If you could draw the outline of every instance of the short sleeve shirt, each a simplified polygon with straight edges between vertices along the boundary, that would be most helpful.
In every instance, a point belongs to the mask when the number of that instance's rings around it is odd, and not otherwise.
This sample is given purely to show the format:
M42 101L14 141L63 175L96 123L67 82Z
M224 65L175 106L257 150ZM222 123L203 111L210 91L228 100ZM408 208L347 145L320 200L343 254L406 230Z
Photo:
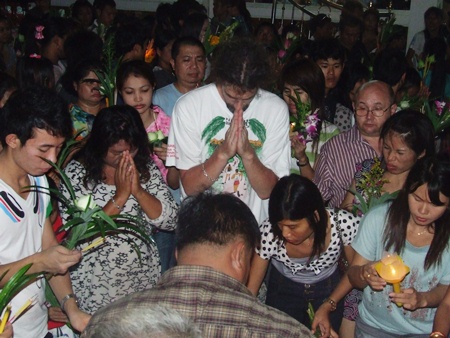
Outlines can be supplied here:
M261 237L261 242L260 247L256 249L257 254L262 258L268 260L272 258L282 263L292 271L292 274L296 274L303 270L313 271L316 275L320 274L323 270L331 268L337 263L340 256L341 248L341 238L344 246L350 245L356 235L359 226L360 218L345 210L338 210L338 221L340 225L342 236L340 236L334 220L335 209L326 208L330 216L331 226L331 239L328 248L319 257L314 259L307 265L299 263L295 263L288 257L284 241L276 238L273 232L273 227L278 225L272 225L267 218L260 226Z

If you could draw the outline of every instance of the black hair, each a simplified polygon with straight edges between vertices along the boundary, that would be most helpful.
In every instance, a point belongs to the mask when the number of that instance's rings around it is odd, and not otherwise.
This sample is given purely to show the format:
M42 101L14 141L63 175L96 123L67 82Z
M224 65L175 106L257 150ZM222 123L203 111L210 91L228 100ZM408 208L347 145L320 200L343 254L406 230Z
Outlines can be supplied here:
M272 72L265 48L258 43L254 39L246 38L236 38L223 43L216 51L219 52L215 56L213 60L211 75L215 82L221 84L226 84L234 86L243 91L251 90L263 87L272 80Z
M306 178L295 174L288 176L282 177L277 183L273 189L269 201L269 220L272 226L274 236L280 240L284 240L281 230L277 224L283 220L291 220L296 221L306 218L314 234L314 241L312 251L309 260L313 259L315 256L319 256L325 247L325 240L329 217L324 204L323 199L317 187L313 182Z
M409 148L413 150L416 156L420 156L425 151L424 157L433 156L435 153L434 127L429 118L425 115L417 111L408 109L409 110L403 110L396 113L389 117L384 123L380 133L380 139L384 139L393 132L397 133L403 140Z
M339 93L341 103L345 106L351 110L353 110L352 102L349 95L357 83L362 81L367 82L370 78L370 71L366 66L359 62L353 62L351 61L346 63L344 68L342 72L337 86Z
M94 0L93 5L94 8L98 10L102 10L106 7L108 6L112 8L116 8L116 2L113 0Z
M317 28L321 28L325 26L327 24L332 22L330 18L327 15L323 14L318 14L309 21L309 28L312 35L316 32Z
M204 192L194 196L188 197L183 201L179 210L176 232L176 247L179 252L190 245L203 244L208 244L220 246L226 245L237 239L243 239L247 247L253 251L256 246L259 245L261 237L257 221L248 206L238 198L230 194L213 194L210 192Z
M200 39L200 35L202 28L204 24L208 19L207 15L204 13L199 12L195 12L191 14L190 14L185 18L183 26L181 28L179 36L182 37L186 37L188 36Z
M71 68L75 66L79 63L84 60L96 60L100 61L102 56L103 46L103 42L101 38L95 33L91 31L82 30L68 36L64 43L64 49L66 57L67 69Z
M181 47L186 46L196 46L200 48L203 52L205 55L206 53L205 48L198 38L189 36L184 36L186 37L181 37L175 40L172 46L171 55L172 59L176 59L180 52Z
M51 42L55 36L62 38L66 37L72 30L74 26L73 21L66 18L49 16L39 21L34 27L30 27L30 30L27 32L25 48L25 55L28 56L32 54L42 54L43 49L45 49ZM39 33L37 29L40 25L43 28L39 35Z
M407 232L407 227L411 214L408 201L408 195L415 192L422 185L427 184L427 190L430 201L434 206L441 206L445 204L439 199L441 193L448 198L450 197L450 162L448 156L435 157L434 156L418 160L409 173L404 186L392 203L387 214L387 222L383 237L386 251L393 250L400 255L405 247ZM450 210L448 206L442 216L434 222L434 235L425 258L424 264L424 268L428 269L434 266L440 266L442 263L442 254L448 246L450 235Z
M317 41L313 44L311 53L312 59L316 62L319 60L326 60L330 58L336 60L340 60L343 64L345 60L345 52L343 48L337 39L333 38L331 39L325 39Z
M86 59L81 61L77 64L67 69L66 73L64 75L64 80L62 83L66 91L73 95L78 96L78 95L74 87L74 83L78 83L91 72L99 71L102 67L102 63L98 60L94 59Z
M151 67L149 64L142 60L132 60L122 63L119 68L117 74L116 82L118 91L121 91L123 87L125 82L130 75L137 77L141 77L149 81L150 85L155 88L156 82L155 77Z
M49 88L54 88L55 84L55 80L54 76L53 65L50 60L43 57L36 58L34 57L28 57L24 56L17 60L16 71L16 78L18 82L20 88L25 88L29 86L36 85L43 86Z
M407 69L407 65L406 58L404 54L401 50L395 49L385 49L379 53L375 59L373 67L373 78L376 80L383 81L391 86L395 86L401 79L401 78L405 73Z
M53 91L42 86L31 86L14 93L7 102L0 114L0 137L3 147L7 147L6 140L6 136L10 134L16 134L22 145L34 136L34 128L42 129L55 136L67 138L72 137L72 124L69 112L66 103Z
M141 182L146 182L150 178L148 167L150 160L150 146L146 132L139 114L133 107L125 105L120 106L113 106L103 109L96 115L90 135L81 151L81 159L86 170L86 175L83 180L85 187L92 187L104 180L103 172L104 160L109 148L122 140L129 144L131 149L138 149L134 159L135 164L140 176Z
M1 100L7 91L18 89L18 84L15 78L5 72L0 72L0 100Z
M323 73L319 66L309 59L300 59L286 64L283 68L281 75L281 79L282 85L286 84L299 87L308 94L311 104L312 111L322 108L325 95L325 81Z
M85 8L89 9L91 11L92 15L92 20L91 25L93 22L95 17L95 13L93 5L87 0L77 0L72 4L71 8L72 14L72 18L78 21L78 16L79 16L82 9Z
M162 50L163 49L172 41L173 41L177 38L177 34L174 31L170 30L160 29L156 29L154 40L154 44L155 48Z
M145 44L149 37L148 38L145 34L143 25L140 22L136 21L135 22L127 23L123 25L118 27L115 33L114 44L115 42L115 51L117 56L120 57L133 50L133 49L136 44L141 46L145 50Z

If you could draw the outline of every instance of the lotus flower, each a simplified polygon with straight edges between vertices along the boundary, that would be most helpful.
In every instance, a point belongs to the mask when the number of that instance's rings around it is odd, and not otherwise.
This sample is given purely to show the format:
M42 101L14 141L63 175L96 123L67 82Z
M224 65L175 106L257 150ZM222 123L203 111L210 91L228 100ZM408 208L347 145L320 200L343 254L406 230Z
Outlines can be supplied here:
M401 292L400 287L400 283L404 278L410 271L410 268L406 265L404 263L400 256L396 254L393 255L389 254L383 258L375 264L375 268L378 274L385 280L389 283L393 284L394 292L399 293ZM402 303L397 303L396 302L397 306L402 306Z

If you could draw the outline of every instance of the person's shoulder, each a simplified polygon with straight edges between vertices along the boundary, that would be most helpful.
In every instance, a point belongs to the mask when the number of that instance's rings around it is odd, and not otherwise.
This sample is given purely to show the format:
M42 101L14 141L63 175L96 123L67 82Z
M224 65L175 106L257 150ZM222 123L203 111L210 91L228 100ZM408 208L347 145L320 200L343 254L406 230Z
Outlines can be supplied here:
M162 96L175 90L176 90L174 84L172 83L157 89L154 93L153 98L157 97Z
M282 99L277 95L269 91L262 89L258 89L256 96L258 100L259 101L264 104L280 104L285 105L285 103L283 99Z

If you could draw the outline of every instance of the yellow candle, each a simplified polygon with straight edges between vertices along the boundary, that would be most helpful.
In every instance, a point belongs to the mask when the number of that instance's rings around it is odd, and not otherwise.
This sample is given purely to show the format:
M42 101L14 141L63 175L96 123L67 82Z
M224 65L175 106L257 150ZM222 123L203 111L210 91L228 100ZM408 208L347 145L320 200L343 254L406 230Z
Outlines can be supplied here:
M398 283L393 283L393 288L395 293L401 293L400 285L399 281ZM400 302L396 302L396 305L400 307L404 304Z
M33 300L31 299L29 299L29 300L25 302L19 310L15 313L11 319L11 322L13 322L26 310L32 305Z
M106 239L104 238L100 238L96 240L89 245L82 249L82 250L80 251L85 252L105 242Z
M3 333L5 327L7 322L8 322L9 317L11 312L11 307L12 306L8 305L2 318L0 325L0 333Z

